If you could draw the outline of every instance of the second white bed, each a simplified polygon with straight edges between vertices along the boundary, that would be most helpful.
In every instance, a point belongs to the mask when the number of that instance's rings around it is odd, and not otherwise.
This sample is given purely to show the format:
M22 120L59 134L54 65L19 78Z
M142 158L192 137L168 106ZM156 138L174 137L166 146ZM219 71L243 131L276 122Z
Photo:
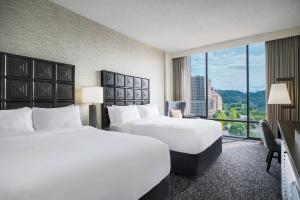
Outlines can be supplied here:
M172 118L163 116L146 119L142 119L134 121L129 123L123 124L110 124L110 130L122 132L148 136L161 140L169 146L170 150L183 153L192 154L198 154L204 151L218 139L222 136L222 128L221 123L216 121L201 119L184 119Z

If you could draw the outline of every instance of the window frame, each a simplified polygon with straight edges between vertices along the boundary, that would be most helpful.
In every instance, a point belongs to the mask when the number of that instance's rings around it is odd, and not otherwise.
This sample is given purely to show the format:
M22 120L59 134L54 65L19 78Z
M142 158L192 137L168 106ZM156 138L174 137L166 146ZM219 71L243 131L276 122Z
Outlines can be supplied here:
M231 136L227 136L227 135L224 137L228 137L244 139L261 140L261 138L251 137L250 136L250 124L258 124L259 122L260 121L256 121L250 120L250 90L249 92L250 87L249 80L250 82L249 75L249 69L250 71L249 64L249 45L245 45L246 51L246 61L245 59L246 65L246 105L247 107L246 112L247 116L247 120L240 120L224 119L220 119L208 118L208 114L209 110L208 105L208 52L205 52L205 85L206 93L205 91L206 111L206 116L196 115L194 116L197 117L213 120L217 121L234 122L246 123L246 128L247 132L246 133L246 137Z

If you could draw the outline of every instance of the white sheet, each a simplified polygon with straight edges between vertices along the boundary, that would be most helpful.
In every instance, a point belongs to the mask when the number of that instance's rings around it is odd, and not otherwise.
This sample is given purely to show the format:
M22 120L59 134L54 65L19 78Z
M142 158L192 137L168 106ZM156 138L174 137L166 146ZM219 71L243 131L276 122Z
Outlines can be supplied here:
M212 120L198 119L183 119L161 116L157 117L148 119L143 119L122 125L113 124L110 128L111 130L139 135L143 135L152 137L160 140L169 145L169 148L174 151L191 154L197 154L203 151L212 144L219 138L222 136L222 128L221 123Z
M83 128L61 129L50 132L40 132L25 136L0 139L0 199L11 200L85 200L134 200L139 198L149 191L163 179L167 176L170 170L170 165L169 150L167 145L153 138L121 134L121 133L103 131L88 127L81 127Z

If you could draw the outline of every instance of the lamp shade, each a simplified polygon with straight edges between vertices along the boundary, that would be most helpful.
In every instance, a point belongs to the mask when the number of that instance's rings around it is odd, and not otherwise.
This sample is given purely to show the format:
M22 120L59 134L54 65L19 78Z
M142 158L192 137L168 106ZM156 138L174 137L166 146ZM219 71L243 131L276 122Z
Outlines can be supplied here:
M291 104L291 100L289 94L286 84L282 83L283 84L272 84L268 100L268 104Z
M103 89L100 87L83 87L82 90L82 102L85 103L102 103L103 101Z

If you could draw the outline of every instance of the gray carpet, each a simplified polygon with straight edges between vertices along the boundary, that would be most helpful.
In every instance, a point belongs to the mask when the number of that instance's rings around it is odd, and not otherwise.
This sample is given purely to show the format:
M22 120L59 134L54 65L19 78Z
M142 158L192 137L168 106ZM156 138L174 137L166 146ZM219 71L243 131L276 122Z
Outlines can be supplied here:
M259 200L270 199L278 200L281 199L280 164L278 164L277 159L273 159L269 173L266 172L267 163L265 161L267 152L263 145L260 142L223 139L223 152L219 157L202 175L197 178L189 178L184 176L170 175L170 200L207 200L211 199L215 200L230 199L238 200L255 199Z

